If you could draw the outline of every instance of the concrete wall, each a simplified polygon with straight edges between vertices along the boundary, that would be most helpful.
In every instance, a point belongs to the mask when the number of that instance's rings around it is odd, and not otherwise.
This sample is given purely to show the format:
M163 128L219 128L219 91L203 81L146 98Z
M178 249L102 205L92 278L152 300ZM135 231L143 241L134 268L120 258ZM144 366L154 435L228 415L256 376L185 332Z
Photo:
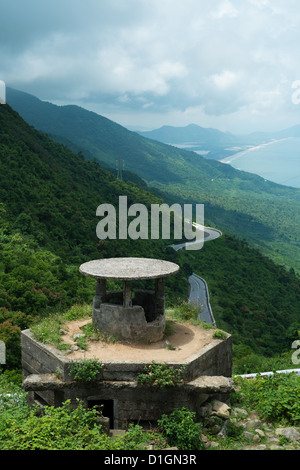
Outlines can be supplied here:
M184 380L189 381L193 380L200 376L218 376L231 377L232 373L232 340L229 334L225 340L214 340L184 361L178 362L168 362L169 365L177 367L185 364ZM64 381L72 381L69 370L72 361L65 355L54 347L40 343L34 337L30 330L23 330L21 336L22 358L22 367L24 375L33 374L45 374L54 373L59 370ZM102 380L116 381L134 381L139 373L141 373L146 365L151 363L151 357L148 362L142 361L102 361L104 365L102 370L101 377Z
M231 378L231 337L229 336L224 340L214 340L188 359L180 363L169 363L170 366L186 365L184 376L185 384L161 390L149 385L139 384L136 381L138 373L144 372L144 366L151 363L151 357L148 363L124 361L101 361L105 364L96 381L89 383L76 383L68 371L72 362L61 352L50 346L37 342L29 330L24 330L21 335L24 388L28 393L28 401L32 403L37 401L44 405L60 406L65 400L70 400L74 407L80 399L88 406L92 403L104 403L114 428L127 429L129 422L153 422L160 418L162 414L169 413L175 408L185 406L197 414L200 407L207 399L214 397L220 399L227 400L232 389Z
M143 341L146 342L154 342L159 341L163 337L165 326L164 299L162 299L153 291L141 290L137 290L132 301L132 305L125 308L123 305L123 293L116 291L109 291L103 296L96 295L93 300L93 323L100 331L105 332L118 338L133 342Z

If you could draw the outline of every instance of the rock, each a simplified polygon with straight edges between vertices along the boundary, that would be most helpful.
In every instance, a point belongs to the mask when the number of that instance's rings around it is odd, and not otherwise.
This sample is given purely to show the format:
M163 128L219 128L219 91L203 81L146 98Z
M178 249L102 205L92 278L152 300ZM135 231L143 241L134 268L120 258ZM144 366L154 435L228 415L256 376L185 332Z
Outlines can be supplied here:
M202 417L208 417L212 412L212 407L211 403L206 403L205 405L201 406L201 408L199 410L199 415Z
M257 419L253 419L248 421L245 423L245 430L248 431L253 431L259 428L262 424L263 423L259 420Z
M225 421L220 431L217 436L220 439L225 439L227 435L227 433L228 421Z
M218 434L221 430L223 425L223 421L220 417L216 416L210 416L204 420L204 424L205 428L209 429L210 433L214 435Z
M206 435L202 434L201 439L203 443L205 449L209 448L211 446L211 442Z
M210 446L211 448L215 448L219 447L219 443L212 441L211 443L210 441Z
M270 450L284 450L284 448L282 446L278 445L272 445L271 447L270 445Z
M78 334L74 334L73 337L74 340L84 337L85 337L85 334L81 333L76 333Z
M256 450L267 450L267 446L263 444L259 445L256 447Z
M223 419L229 419L230 415L230 407L226 404L222 402L216 400L213 404L212 411L212 415L215 415Z
M300 441L300 433L295 429L297 428L290 427L288 428L280 428L276 429L276 435L282 436L292 441L292 442L299 441Z
M236 417L240 416L242 417L246 417L248 416L248 412L244 409L240 408L236 408L231 411L232 416Z
M253 433L248 431L244 431L243 435L245 439L250 440L250 441L258 443L260 440L260 439L259 435Z
M216 424L212 426L210 430L212 435L218 435L220 432L222 428L218 425Z
M261 437L259 438L264 438L265 437L265 433L261 430L260 429L256 429L255 432L257 434Z
M248 440L252 440L253 438L253 434L251 432L245 431L243 433L244 438Z

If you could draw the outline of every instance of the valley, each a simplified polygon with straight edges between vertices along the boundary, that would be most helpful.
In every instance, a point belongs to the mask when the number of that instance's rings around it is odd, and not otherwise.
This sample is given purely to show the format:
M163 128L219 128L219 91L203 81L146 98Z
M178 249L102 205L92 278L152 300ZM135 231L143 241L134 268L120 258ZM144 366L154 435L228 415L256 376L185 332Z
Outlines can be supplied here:
M128 171L132 180L133 173L151 192L169 202L200 204L205 204L205 223L245 240L277 263L300 272L300 190L283 186L267 181L263 178L246 172L237 170L216 160L205 158L193 152L177 148L137 134L97 114L76 106L57 106L40 100L32 95L8 88L7 93L7 101L28 123L77 153L80 152L87 159L97 162L117 177L117 162L121 157L124 177ZM256 144L273 135L251 134L251 143ZM224 143L233 145L233 137L219 132L210 131L216 141L215 133L222 139L230 139ZM291 132L296 136L298 132L297 126ZM288 132L281 132L280 137L288 136ZM244 144L250 140L240 137Z
M189 289L188 277L194 273L205 279L208 285L211 305L218 327L232 333L235 367L241 373L252 372L261 361L290 354L291 346L299 329L299 312L300 282L295 263L278 264L256 247L265 233L265 242L269 236L269 250L274 249L274 242L285 227L284 223L275 225L272 233L268 216L275 199L283 205L287 224L296 224L296 216L292 211L288 213L285 203L297 195L297 191L287 190L276 185L259 186L255 177L255 185L244 175L249 191L244 188L236 191L236 200L228 186L228 181L241 186L241 180L234 180L239 173L217 162L211 163L203 159L201 170L203 185L207 188L209 170L213 177L215 169L220 168L221 176L215 188L220 184L224 191L223 199L217 190L210 193L199 186L197 190L206 201L206 226L208 212L213 225L222 230L222 237L207 243L199 251L175 250L169 246L176 240L98 240L96 233L97 220L96 209L102 203L118 204L120 195L127 195L129 205L138 202L150 207L152 203L198 201L196 190L189 186L190 195L182 182L160 184L158 178L166 179L166 175L157 175L155 185L128 171L124 172L124 182L115 176L113 168L102 168L98 162L85 158L81 152L76 153L29 125L9 106L0 106L0 175L1 221L0 244L1 259L0 270L0 337L7 342L9 368L18 368L20 361L19 333L38 318L61 312L75 304L90 304L94 291L94 283L78 274L78 266L89 259L111 257L136 256L159 258L179 263L181 270L166 282L166 300L168 307L183 305L187 300ZM179 159L172 159L166 146L166 156L161 155L162 165L170 158L172 170L179 168L180 158L182 162L181 179L193 156L191 152L183 153L174 150ZM257 198L256 210L261 209L262 223L233 208L236 201L240 201L244 194L245 208ZM237 225L233 228L239 236L235 236L228 230L230 215ZM265 201L263 206L258 194L254 191L254 187L261 190ZM226 209L231 192L232 210ZM247 242L245 235L252 235L252 244ZM224 168L228 172L225 179Z

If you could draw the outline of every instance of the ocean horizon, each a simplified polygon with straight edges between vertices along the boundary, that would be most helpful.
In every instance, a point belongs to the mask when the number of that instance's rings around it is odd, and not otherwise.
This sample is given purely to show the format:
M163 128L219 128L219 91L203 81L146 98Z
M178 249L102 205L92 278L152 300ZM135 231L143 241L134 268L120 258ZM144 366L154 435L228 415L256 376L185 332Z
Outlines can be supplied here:
M265 179L279 184L296 188L300 188L300 138L291 137L282 139L276 140L250 148L221 160L224 163L229 164L236 169L259 175Z

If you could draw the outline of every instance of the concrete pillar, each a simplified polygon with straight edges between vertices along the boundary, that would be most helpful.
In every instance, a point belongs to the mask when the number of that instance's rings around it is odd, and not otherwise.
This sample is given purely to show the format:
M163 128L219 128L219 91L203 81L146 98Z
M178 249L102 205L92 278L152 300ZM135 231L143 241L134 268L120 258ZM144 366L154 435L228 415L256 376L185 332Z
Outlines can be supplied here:
M106 294L106 286L107 282L106 279L99 279L97 280L96 289L96 295L103 296Z
M101 304L103 300L103 298L106 294L106 283L107 283L106 279L98 279L96 285L96 293L93 300L93 307L97 309L99 309Z
M165 307L164 285L164 278L157 278L155 282L155 304L156 316L160 315L164 315Z
M131 286L130 281L124 281L123 296L123 307L125 308L132 307L131 288Z

